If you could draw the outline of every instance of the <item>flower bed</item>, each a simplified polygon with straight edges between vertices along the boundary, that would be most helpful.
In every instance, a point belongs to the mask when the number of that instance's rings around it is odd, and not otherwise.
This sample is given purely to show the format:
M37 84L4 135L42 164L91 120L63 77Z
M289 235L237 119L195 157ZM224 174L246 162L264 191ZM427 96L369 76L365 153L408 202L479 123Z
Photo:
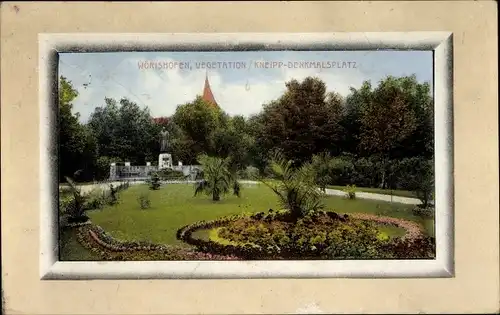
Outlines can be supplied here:
M91 224L86 224L78 228L77 236L78 240L83 246L99 256L103 260L113 261L118 260L237 260L236 256L225 256L208 253L203 253L197 252L192 249L175 246L155 244L147 242L123 242L112 237L104 231L101 227Z
M210 221L200 221L183 227L177 231L177 238L195 247L202 252L213 253L224 255L233 255L246 259L343 259L392 258L433 258L435 250L434 238L424 237L418 224L409 221L387 217L380 217L364 214L355 214L350 216L321 211L294 222L289 220L285 213L258 213L251 216L245 215L222 218ZM397 226L408 230L404 238L384 239L380 238L376 224L384 224ZM204 240L193 237L193 233L198 230L219 228L219 237L226 241L218 241L216 237Z
M361 213L350 214L352 217L360 220L364 220L386 225L390 225L402 228L408 232L403 237L403 239L416 239L421 238L424 236L420 225L414 222L397 218L391 217L376 216L376 215Z

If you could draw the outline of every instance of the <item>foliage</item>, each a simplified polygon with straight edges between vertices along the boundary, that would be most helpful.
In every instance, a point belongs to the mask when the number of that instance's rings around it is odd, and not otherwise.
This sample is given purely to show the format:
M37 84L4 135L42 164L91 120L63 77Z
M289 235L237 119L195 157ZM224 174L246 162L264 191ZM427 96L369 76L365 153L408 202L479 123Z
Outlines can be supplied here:
M91 192L86 195L86 200L84 206L85 210L96 209L101 209L109 202L108 195L105 190L99 189L93 189Z
M109 203L110 205L114 205L118 203L118 189L113 184L109 184L109 193L110 191L109 199Z
M151 203L150 199L149 194L145 193L143 193L138 196L137 200L141 209L148 209L151 207Z
M180 161L187 165L196 163L196 157L201 154L222 158L229 158L231 172L240 171L241 176L246 177L244 170L247 166L257 167L263 176L272 175L267 153L276 148L297 167L312 160L314 155L328 154L334 161L332 171L328 173L326 164L318 169L318 185L325 189L325 183L337 185L355 184L361 187L406 188L405 178L411 175L412 168L406 168L405 174L395 166L397 161L414 158L431 159L433 151L433 102L429 83L419 83L415 76L398 77L387 77L373 86L368 80L358 89L351 88L350 93L344 98L332 91L327 91L326 83L317 78L308 77L301 81L291 80L285 84L286 90L281 96L265 105L261 112L247 118L240 116L231 117L218 107L209 106L200 97L178 107L174 115L154 120L147 109L124 98L118 100L105 98L102 106L97 107L91 115L87 124L79 123L79 115L73 111L72 103L78 96L77 89L64 77L60 78L59 101L60 179L70 175L77 169L82 169L81 180L98 180L108 178L110 162L126 160L139 165L154 159L159 152L158 134L162 127L167 128L171 136L170 145L175 162Z
M429 202L433 199L434 191L434 175L432 161L427 161L423 163L422 169L417 170L416 177L416 192L417 196L420 200L425 208L429 206Z
M69 217L69 223L78 222L83 222L88 220L88 218L85 214L85 210L84 206L86 198L81 192L81 190L76 184L70 177L66 176L66 181L69 185L73 196L72 202L66 207L65 212Z
M160 127L153 121L148 108L142 108L137 104L129 100L124 98L118 101L109 98L105 98L105 105L101 107L97 107L91 115L89 119L88 126L94 133L99 144L99 155L103 156L116 157L122 160L127 160L135 164L144 164L145 160L157 155L159 153L158 138Z
M165 168L167 169L162 169L156 172L156 173L161 180L178 180L185 179L185 177L186 177L182 171L179 171L171 169Z
M173 123L179 128L179 136L174 141L173 146L178 149L182 148L183 152L179 154L182 161L188 164L194 164L195 160L194 157L204 153L215 155L213 142L214 134L218 129L224 129L227 123L227 117L218 107L211 106L198 96L193 102L189 102L178 106L172 118Z
M426 206L428 207L426 207L422 205L417 205L419 206L415 206L412 211L414 215L419 216L425 218L429 218L434 216L435 212L435 211L434 207Z
M256 178L259 174L259 169L255 167L251 166L248 166L244 169L239 171L238 173L238 177L244 179L252 179Z
M408 159L404 159L395 164L396 172L398 179L398 185L412 191L414 191L422 203L424 207L428 207L429 203L433 200L434 190L434 166L432 160L428 160L422 157L415 157Z
M218 157L213 157L206 155L201 155L197 158L203 168L201 175L203 179L195 184L195 196L201 193L204 193L212 197L212 201L219 201L222 195L229 193L230 189L234 194L240 198L241 186L237 180L237 175L229 169L230 159L228 158L223 159Z
M346 197L350 200L354 200L356 197L356 185L347 185L344 191L346 193Z
M275 176L276 181L269 181L262 178L257 178L267 186L278 196L281 206L290 211L293 218L298 219L317 210L322 209L324 205L321 200L322 193L316 187L315 178L315 171L310 163L304 164L298 168L293 166L293 161L286 159L280 151L275 151L272 156L270 166Z
M284 221L285 214L257 213L251 216L243 215L225 217L209 221L199 221L179 229L177 233L177 238L197 247L200 251L222 255L231 254L246 259L378 259L397 258L401 257L410 258L433 258L435 253L435 247L433 239L419 237L415 238L410 238L387 237L386 233L381 233L374 223L364 220L353 219L347 216L329 212L320 211L302 218L295 222ZM193 233L199 230L212 230L217 229L208 240L195 237ZM409 252L404 252L403 246L408 246Z
M387 153L396 146L398 142L406 139L417 127L415 116L409 105L408 95L404 93L397 78L389 77L380 82L379 86L373 91L369 100L365 105L360 119L361 125L361 148L367 151L377 153Z
M159 190L161 186L160 177L161 176L157 173L159 172L152 172L150 182L150 187L149 185L150 190Z
M319 154L313 155L311 164L315 172L316 182L321 189L325 192L326 190L326 186L332 183L333 177L333 164L332 158L328 152L324 152Z
M58 161L59 167L59 180L64 180L66 176L72 176L76 170L81 169L82 171L80 175L82 179L91 179L93 175L92 172L95 162L95 157L97 153L97 144L93 133L87 128L79 122L79 113L73 113L73 107L72 103L78 96L78 92L73 86L72 82L67 80L64 76L61 76L59 82L59 116L58 127L59 149L59 157Z
M308 77L301 82L294 80L285 83L286 91L280 98L264 105L263 110L255 120L256 140L262 152L267 152L276 148L281 150L286 158L294 159L294 163L302 163L310 160L312 154L328 151L336 155L336 144L341 139L342 129L339 123L341 119L343 99L336 93L327 93L325 83L317 78Z

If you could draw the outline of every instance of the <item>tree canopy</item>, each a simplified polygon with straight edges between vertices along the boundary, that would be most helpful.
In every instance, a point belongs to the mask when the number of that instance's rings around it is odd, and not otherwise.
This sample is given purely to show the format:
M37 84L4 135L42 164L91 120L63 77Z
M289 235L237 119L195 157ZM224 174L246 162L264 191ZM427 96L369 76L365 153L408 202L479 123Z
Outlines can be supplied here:
M82 169L82 177L88 180L107 178L111 161L129 161L136 165L143 165L147 162L156 162L159 152L159 131L166 127L170 135L169 143L174 162L182 161L184 165L197 164L197 156L204 155L225 159L231 172L243 170L249 166L257 167L263 174L270 169L270 153L279 150L287 161L291 161L293 168L308 163L318 166L319 181L324 188L328 182L342 181L348 175L351 181L372 183L383 178L390 160L412 158L433 159L433 100L429 83L420 83L415 76L397 77L388 76L375 85L366 80L359 88L352 88L345 97L335 91L335 86L327 87L324 81L315 77L308 77L301 81L293 79L285 83L285 91L281 96L263 105L261 112L249 117L228 115L219 107L210 106L199 96L187 103L178 105L173 115L169 117L153 117L147 107L142 107L126 98L118 100L104 97L103 104L97 106L86 123L80 122L78 113L74 112L72 103L78 96L78 91L67 78L61 77L59 84L59 130L60 150L59 166L61 176L70 176L77 170ZM358 177L362 169L374 173L367 178Z

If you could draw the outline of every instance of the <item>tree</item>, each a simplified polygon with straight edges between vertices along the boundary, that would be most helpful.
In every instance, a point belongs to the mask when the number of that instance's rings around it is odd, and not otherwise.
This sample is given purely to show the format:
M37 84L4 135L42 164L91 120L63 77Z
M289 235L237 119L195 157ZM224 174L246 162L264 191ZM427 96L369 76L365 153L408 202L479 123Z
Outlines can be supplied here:
M212 106L208 103L198 96L193 102L188 103L178 106L175 113L172 118L174 123L182 130L182 136L184 144L187 144L191 152L196 156L203 153L211 155L215 155L213 142L213 134L217 129L226 127L228 117L217 107Z
M59 157L58 161L59 169L59 179L62 180L67 176L72 176L76 170L82 169L81 178L85 180L91 179L97 153L97 144L93 133L87 128L79 122L79 113L73 113L73 107L72 103L78 96L78 91L73 87L72 82L67 80L64 76L61 76L59 82L59 123L58 127L59 145Z
M213 147L211 151L217 156L223 158L230 158L230 167L232 171L240 170L249 164L249 155L248 153L249 149L253 144L253 139L247 131L246 122L243 116L237 116L227 119L224 125L218 127L211 135L211 143Z
M203 154L198 157L198 161L202 166L203 170L201 176L203 179L195 184L195 196L201 193L204 193L211 196L213 201L220 201L221 196L227 194L232 189L233 194L240 197L241 187L237 179L236 174L229 169L230 159L228 158L223 159L218 157L213 157Z
M256 140L266 153L275 148L279 148L288 159L294 159L294 163L301 164L309 160L313 154L328 151L335 152L342 132L340 124L342 105L342 98L337 94L326 92L326 84L318 78L309 77L300 82L293 80L286 83L287 90L280 98L264 105L264 108L258 120L259 129Z
M102 107L97 107L90 117L88 124L89 128L93 130L97 139L99 150L99 155L112 157L138 164L144 164L146 159L150 159L159 154L158 137L160 126L153 121L148 108L141 108L135 103L123 98L118 103L115 99L105 98L105 105Z
M275 175L276 181L268 181L261 177L256 178L267 186L277 195L282 206L289 211L292 219L297 220L313 212L324 208L321 198L322 196L321 192L317 189L315 179L316 179L314 169L310 163L305 163L299 167L294 167L292 160L287 160L281 151L274 151L270 160L270 165Z
M373 154L379 154L384 163L382 183L382 188L386 187L386 175L391 152L399 143L411 135L417 127L415 115L410 106L408 97L400 87L399 82L394 78L389 76L385 80L381 81L378 87L373 91L372 96L364 108L360 118L361 126L361 136L360 147L366 152Z
M361 126L361 118L365 105L370 102L372 95L372 87L370 81L364 81L360 89L350 88L350 93L345 100L342 113L342 118L340 123L344 131L341 143L342 150L349 153L359 155L359 150Z
M431 159L434 151L434 121L433 117L434 113L434 104L431 92L431 88L429 82L419 83L415 75L404 77L396 79L399 86L402 91L407 97L409 105L416 119L416 127L412 133L398 145L393 154L402 157L420 156Z

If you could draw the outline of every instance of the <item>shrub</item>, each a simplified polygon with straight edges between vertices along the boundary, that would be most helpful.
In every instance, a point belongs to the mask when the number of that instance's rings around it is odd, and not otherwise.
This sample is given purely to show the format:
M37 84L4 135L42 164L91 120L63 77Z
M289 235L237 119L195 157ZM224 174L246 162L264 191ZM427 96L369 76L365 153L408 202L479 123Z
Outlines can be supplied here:
M143 193L138 196L137 200L141 209L149 209L150 207L150 201L149 194L145 193Z
M70 211L70 207L72 207L73 201L74 203L73 196L61 196L60 194L59 199L59 213L62 214L68 213Z
M94 188L90 193L86 195L86 199L84 205L84 210L101 209L108 201L108 197L105 191L101 189L98 188Z
M161 180L181 180L186 178L186 177L182 171L179 171L166 168L168 169L162 169L156 172Z
M109 190L110 194L109 195L108 204L113 205L117 204L118 202L118 197L117 192L118 194L118 189L112 184L109 185Z
M270 161L270 166L274 174L275 181L268 181L262 178L256 178L267 186L278 196L281 206L289 211L293 218L298 219L308 214L308 213L322 209L324 206L321 199L322 195L316 186L316 173L311 163L306 163L297 168L293 166L293 161L285 159L284 155L280 152L275 152Z
M316 183L325 193L326 189L326 186L332 182L332 178L334 165L333 161L334 161L328 152L324 152L322 153L313 155L311 164L315 172L315 177Z
M252 179L259 175L259 169L255 167L251 166L249 166L244 169L239 171L238 176L242 179Z
M354 200L356 197L356 186L354 185L347 185L344 191L346 193L346 197L351 200Z
M84 214L85 209L84 206L86 198L81 192L80 188L76 186L76 184L71 178L66 176L65 178L69 185L73 198L71 202L67 204L65 211L70 217L69 221L70 220L77 220L82 219L89 220Z
M422 205L418 205L413 208L412 211L414 215L426 218L426 217L429 218L434 216L435 211L434 207L429 206L425 207Z
M159 190L161 186L160 177L158 173L159 172L153 172L151 176L150 184L149 188L151 189L149 190Z
M228 158L223 159L218 157L213 157L206 155L200 155L197 160L203 165L203 170L200 175L203 179L195 184L195 196L201 193L211 196L213 201L219 201L222 195L229 193L231 189L234 195L240 197L241 191L241 186L237 179L236 173L230 170L230 159Z

